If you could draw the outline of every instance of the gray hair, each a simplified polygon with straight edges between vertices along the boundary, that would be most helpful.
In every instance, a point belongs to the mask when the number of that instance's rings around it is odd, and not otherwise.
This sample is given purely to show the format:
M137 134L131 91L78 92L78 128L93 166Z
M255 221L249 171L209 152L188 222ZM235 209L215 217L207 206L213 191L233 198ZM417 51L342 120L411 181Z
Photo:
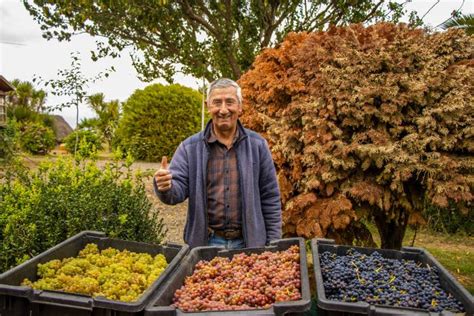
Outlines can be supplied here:
M211 94L213 90L223 88L233 87L236 89L236 93L239 104L242 104L242 95L240 86L233 80L226 78L221 78L212 82L209 87L207 91L207 102L209 102L209 97Z

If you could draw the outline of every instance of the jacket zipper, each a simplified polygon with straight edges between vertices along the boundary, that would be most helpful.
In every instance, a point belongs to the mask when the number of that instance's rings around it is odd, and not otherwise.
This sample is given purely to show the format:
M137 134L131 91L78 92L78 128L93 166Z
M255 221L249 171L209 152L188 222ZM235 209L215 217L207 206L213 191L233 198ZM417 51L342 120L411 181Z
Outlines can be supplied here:
M202 185L203 190L204 202L205 224L205 234L206 238L205 243L207 246L209 242L209 222L207 206L207 198L208 200L207 191L207 176L208 162L210 153L207 142L205 141L204 140L205 146L205 148L207 155L206 159L203 159L204 163L203 170L203 187Z
M236 154L237 164L239 175L239 182L240 192L242 197L241 201L242 227L242 233L245 245L245 247L249 247L247 245L247 240L248 240L246 232L246 218L245 214L246 206L246 202L245 195L243 189L243 175L241 171L241 161L239 160L237 147L236 149Z

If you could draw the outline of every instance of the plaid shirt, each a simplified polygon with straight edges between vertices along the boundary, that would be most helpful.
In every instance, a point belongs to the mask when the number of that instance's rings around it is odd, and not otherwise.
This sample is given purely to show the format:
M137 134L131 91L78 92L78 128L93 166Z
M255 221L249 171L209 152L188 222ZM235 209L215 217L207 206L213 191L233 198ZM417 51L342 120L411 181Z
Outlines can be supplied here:
M241 229L242 223L242 216L239 181L236 152L233 146L239 138L239 132L238 128L232 144L229 149L217 140L216 136L212 128L207 139L210 148L210 152L208 164L207 181L207 199L209 226L213 230L236 229Z

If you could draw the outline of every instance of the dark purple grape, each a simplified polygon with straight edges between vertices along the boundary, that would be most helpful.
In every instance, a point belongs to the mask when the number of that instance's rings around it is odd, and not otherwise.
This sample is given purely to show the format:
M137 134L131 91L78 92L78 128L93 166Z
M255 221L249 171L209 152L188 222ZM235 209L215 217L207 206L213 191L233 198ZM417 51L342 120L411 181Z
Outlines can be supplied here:
M370 304L377 304L424 309L434 312L439 312L446 310L453 312L464 312L463 304L444 290L440 283L438 269L433 266L424 265L411 260L403 260L383 258L381 254L376 251L369 255L360 253L351 248L346 255L340 256L326 251L320 255L321 272L327 299L349 302L365 301Z

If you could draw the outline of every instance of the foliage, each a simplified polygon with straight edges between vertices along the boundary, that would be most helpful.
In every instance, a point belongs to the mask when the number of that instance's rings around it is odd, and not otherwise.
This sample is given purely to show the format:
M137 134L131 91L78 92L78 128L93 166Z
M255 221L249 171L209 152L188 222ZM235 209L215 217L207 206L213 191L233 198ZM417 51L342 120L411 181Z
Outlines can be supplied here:
M0 271L4 271L15 265L44 251L73 235L84 230L92 230L103 231L109 236L127 240L160 243L165 233L163 224L158 212L154 210L147 197L144 184L138 174L134 176L130 168L130 160L127 164L111 163L99 169L94 162L75 163L72 159L60 159L49 161L40 165L39 169L30 171L24 176L9 175L6 181L0 181L0 208L2 212L0 218Z
M43 125L39 123L33 122L28 122L20 125L20 142L22 149L27 151L33 154L44 154L48 153L52 149L53 149L56 143L54 131L50 128Z
M273 46L291 31L312 31L325 29L329 24L336 25L364 22L371 23L384 20L397 22L404 13L405 2L401 4L394 1L372 0L352 0L330 1L322 0L260 1L256 0L248 1L157 1L142 0L132 1L96 1L80 2L55 0L51 1L31 0L23 0L25 7L41 26L43 37L49 39L70 40L73 35L85 32L91 35L105 37L104 41L97 41L97 50L92 54L93 59L108 56L117 57L124 48L130 47L134 48L131 53L136 69L144 79L150 80L161 77L172 83L172 76L179 71L199 78L204 77L209 81L222 76L237 79L249 68L257 54L264 48ZM412 11L411 20L417 21L416 16Z
M460 211L451 203L447 208L442 208L434 206L430 206L426 208L423 214L426 219L428 228L434 232L441 232L447 234L465 234L469 236L474 236L474 209L470 207L464 214Z
M18 79L14 79L11 83L16 89L7 94L7 102L10 108L14 109L18 107L26 108L35 113L39 113L43 112L47 94L44 90L35 88L32 82L26 81L22 81ZM18 122L20 120L17 118Z
M16 121L12 119L8 119L6 128L0 128L0 165L8 164L18 151L18 125Z
M472 206L474 181L474 159L472 79L474 75L472 48L474 39L457 30L431 34L405 26L382 23L366 28L360 25L341 28L335 27L326 32L290 34L278 49L268 49L258 57L251 70L240 79L246 104L243 121L250 127L263 133L269 141L277 168L284 209L284 232L307 237L328 236L350 244L358 235L347 236L343 233L364 217L374 219L381 236L382 248L400 248L407 223L423 223L422 212L425 200L439 207L448 207L450 200L463 212Z
M96 130L104 141L108 144L110 149L112 144L112 140L118 125L120 114L120 102L117 100L106 102L105 99L105 95L101 93L97 93L88 97L88 102L90 106L94 111L97 115L97 117L86 121L82 121L80 125L83 126L88 125L92 128Z
M69 152L74 152L76 145L76 139L79 139L78 152L81 157L88 158L95 154L97 151L102 149L101 141L95 132L88 130L76 130L70 134L64 139L64 143L66 148Z
M73 106L76 108L76 126L79 125L79 106L87 99L87 88L89 84L98 81L104 77L108 77L110 72L115 70L112 68L99 73L93 77L87 77L82 73L79 53L71 53L71 67L67 69L58 70L57 75L58 79L45 80L40 77L34 79L45 85L45 87L51 87L51 93L56 96L65 96L71 99L68 101L51 107L51 109L55 109L59 110ZM77 137L73 153L76 154L79 141Z
M34 87L33 83L26 81L22 81L18 79L14 79L11 83L15 88L15 90L8 92L6 98L8 117L15 119L19 123L34 122L42 124L48 127L52 127L52 123L50 118L47 114L43 114L44 106L46 100L47 94L44 90Z
M451 27L462 29L469 35L473 35L474 33L474 14L459 14L454 16L450 19L442 24L441 27L444 29L453 28Z
M125 103L123 109L123 115L119 123L115 145L121 147L124 151L133 153L135 158L150 161L159 161L163 155L171 156L179 144L186 138L199 131L200 124L202 97L198 91L177 84L165 86L160 84L153 84L142 90L136 90Z

